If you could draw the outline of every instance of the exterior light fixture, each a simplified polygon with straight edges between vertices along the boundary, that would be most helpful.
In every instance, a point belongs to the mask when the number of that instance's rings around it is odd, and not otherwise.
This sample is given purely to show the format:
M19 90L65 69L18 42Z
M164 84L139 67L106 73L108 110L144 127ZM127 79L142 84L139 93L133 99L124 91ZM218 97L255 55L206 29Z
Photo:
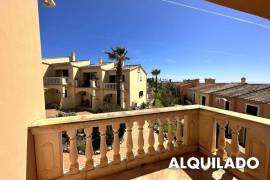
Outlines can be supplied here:
M54 8L56 5L54 1L55 0L42 0L44 5L49 8Z

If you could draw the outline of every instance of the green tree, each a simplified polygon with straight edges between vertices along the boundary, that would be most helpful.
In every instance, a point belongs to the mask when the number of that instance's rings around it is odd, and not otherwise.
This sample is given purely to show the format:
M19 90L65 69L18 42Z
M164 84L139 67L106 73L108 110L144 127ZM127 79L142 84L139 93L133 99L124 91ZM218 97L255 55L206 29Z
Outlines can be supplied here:
M111 52L105 52L105 54L107 54L110 60L112 60L116 62L116 77L117 95L117 105L120 106L121 106L121 86L123 79L122 80L123 74L123 64L126 60L130 60L129 59L126 55L127 54L127 50L125 48L117 47L115 48L111 48Z
M158 79L157 81L158 77L159 73L160 75L161 70L159 69L154 69L154 71L153 69L151 73L154 77L155 75L155 93L159 92L158 91Z

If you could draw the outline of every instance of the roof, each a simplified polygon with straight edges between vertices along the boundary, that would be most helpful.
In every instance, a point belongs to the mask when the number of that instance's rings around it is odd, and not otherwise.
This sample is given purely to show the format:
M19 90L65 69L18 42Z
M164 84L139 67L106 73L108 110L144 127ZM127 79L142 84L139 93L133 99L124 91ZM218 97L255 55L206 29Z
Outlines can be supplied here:
M268 89L265 89L251 93L240 96L239 97L239 98L251 101L262 102L262 103L266 103L270 104L270 88L266 88Z
M268 84L246 84L242 86L239 86L232 88L215 92L216 95L229 97L233 97L240 96L250 93L268 88L270 88L270 85Z
M268 0L256 0L251 1L243 0L209 0L207 1L211 2L224 6L241 11L259 16L269 19L270 19L270 1Z
M226 83L224 84L216 84L213 86L211 86L207 88L202 89L200 92L204 93L208 94L206 93L210 93L217 92L218 91L227 89L242 85L243 84L237 83Z
M146 75L147 73L144 69L140 64L134 64L132 65L124 65L122 69L125 70L133 70L137 68L141 68L145 73ZM111 71L115 71L116 69L117 68L113 68L112 70L111 68Z

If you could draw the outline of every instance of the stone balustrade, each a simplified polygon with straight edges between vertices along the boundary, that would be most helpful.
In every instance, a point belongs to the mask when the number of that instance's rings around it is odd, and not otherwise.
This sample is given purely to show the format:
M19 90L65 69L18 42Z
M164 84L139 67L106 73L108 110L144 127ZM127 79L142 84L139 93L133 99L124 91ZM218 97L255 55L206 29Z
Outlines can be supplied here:
M44 84L47 85L68 85L70 83L70 79L67 77L45 77L44 80Z
M235 157L239 156L239 145L238 136L240 127L245 127L247 131L246 137L245 158L252 156L258 157L260 161L260 165L258 169L254 170L245 169L241 171L227 169L242 179L262 179L266 180L270 178L270 120L238 113L197 105L190 106L181 106L135 111L118 112L90 115L44 119L39 120L32 122L29 126L33 135L35 140L37 173L39 179L87 179L94 178L129 169L137 166L188 153L199 151L209 156L220 156L224 161L228 156ZM79 169L78 160L78 154L76 144L76 133L78 129L84 129L86 136L86 146L85 153L86 159L84 169ZM70 163L69 172L64 175L63 170L62 132L66 132L69 137L69 157ZM93 156L94 154L92 143L92 132L94 127L98 127L100 134L100 155L99 162L94 162ZM114 139L112 144L113 158L111 162L107 158L106 130L108 126L112 126ZM125 159L120 152L119 127L122 122L126 125L125 139L126 137L126 146ZM225 139L225 126L228 124L232 131L232 138L229 150L227 150ZM133 141L135 123L136 123L138 142ZM144 139L144 128L148 128L147 139ZM157 141L155 141L155 125L158 130ZM164 126L165 122L168 126L165 139ZM133 151L136 145L137 151ZM147 150L144 148L147 144ZM217 124L219 129L217 132Z

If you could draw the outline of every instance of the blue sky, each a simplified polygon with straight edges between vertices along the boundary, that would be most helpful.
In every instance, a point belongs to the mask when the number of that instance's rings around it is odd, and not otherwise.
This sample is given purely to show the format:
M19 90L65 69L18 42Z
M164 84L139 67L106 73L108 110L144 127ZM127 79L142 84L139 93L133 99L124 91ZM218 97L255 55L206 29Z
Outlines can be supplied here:
M39 4L42 52L42 57L68 56L71 51L75 51L78 59L90 59L92 63L96 63L98 57L108 60L104 52L115 46L122 46L128 48L129 64L142 64L151 77L150 71L155 68L161 69L161 77L176 80L180 80L188 78L202 78L211 77L216 78L218 82L225 82L240 81L240 77L245 76L249 82L270 82L270 21L254 16L223 7L201 0L68 0L55 0L57 5L55 9L49 9Z

